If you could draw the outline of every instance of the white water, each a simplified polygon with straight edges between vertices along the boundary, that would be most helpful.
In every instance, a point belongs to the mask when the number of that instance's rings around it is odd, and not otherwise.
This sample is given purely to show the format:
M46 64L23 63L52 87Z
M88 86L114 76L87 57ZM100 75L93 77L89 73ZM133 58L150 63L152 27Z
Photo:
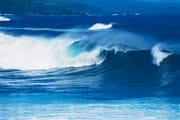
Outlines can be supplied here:
M0 17L0 22L5 21L11 21L11 19L1 16Z
M160 65L163 61L165 59L172 54L170 53L162 52L160 46L161 45L155 45L152 49L151 53L153 57L153 63L158 66L160 66Z
M32 97L27 96L21 97L17 96L17 99L12 97L8 98L9 97L2 98L2 102L0 104L0 119L3 120L179 120L180 115L179 110L180 104L178 103L179 104L167 103L168 99L159 98L149 98L139 99L121 100L97 103L92 103L94 102L84 104L76 103L64 103L63 99L57 97L58 101L59 102L53 102L52 98L50 99L45 100L46 102L43 102L45 97L40 97L36 95L36 96L33 97L38 97L38 99L32 100ZM47 100L51 101L47 103ZM34 102L29 102L29 101L33 101Z
M111 29L112 28L112 24L108 24L96 23L96 24L90 27L89 30L102 30Z
M102 60L98 58L100 51L98 48L90 52L83 52L78 55L79 56L73 57L69 56L67 47L75 40L63 37L59 37L51 39L48 40L47 38L39 37L30 37L28 36L16 37L0 33L0 68L7 69L12 69L31 70L35 70L46 69L57 68L74 67L78 67L87 66L95 64L99 64L103 61Z

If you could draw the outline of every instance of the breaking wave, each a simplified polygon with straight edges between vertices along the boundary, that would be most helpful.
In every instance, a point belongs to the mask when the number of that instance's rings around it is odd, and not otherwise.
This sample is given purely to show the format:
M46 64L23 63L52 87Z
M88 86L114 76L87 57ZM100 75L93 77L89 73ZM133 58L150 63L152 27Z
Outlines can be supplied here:
M14 92L14 89L7 89L7 86L11 86L17 90L28 92L29 90L28 86L33 86L33 90L45 90L53 92L62 92L64 85L71 88L73 83L75 88L77 84L83 88L98 87L99 83L96 87L93 83L103 82L108 91L104 91L101 95L92 93L92 98L97 98L97 96L103 99L115 99L130 96L162 96L170 95L175 96L179 95L178 89L179 80L180 64L179 44L163 44L156 40L150 37L133 33L122 31L99 31L97 32L93 32L82 37L71 34L70 33L62 35L58 37L18 36L14 36L0 33L0 72L3 73L1 77L7 76L6 80L2 79L1 84L2 86L0 91ZM133 87L131 86L139 84L139 88ZM72 91L78 94L81 94L78 90ZM83 94L84 97L89 97L89 94ZM22 79L19 80L19 77L25 77L26 80ZM77 80L78 78L78 81L71 83L72 82L71 80ZM14 80L9 79L9 74L13 79ZM169 89L171 85L174 89ZM127 90L130 93L123 92ZM100 87L100 92L103 88ZM134 95L134 88L136 92ZM118 92L118 94L111 94ZM70 82L65 80L70 80ZM143 92L145 90L148 92Z
M75 33L78 35L73 35L69 33L56 37L51 38L47 37L27 36L14 36L2 33L0 33L0 68L5 69L10 69L31 70L35 70L59 68L80 67L98 65L105 62L109 58L108 54L113 52L113 58L117 58L117 60L120 60L118 55L121 51L125 56L129 52L133 52L133 54L140 54L136 51L149 51L148 55L152 56L147 60L151 60L151 64L154 64L158 66L169 56L173 54L178 54L174 51L175 47L170 48L159 45L157 40L153 38L146 36L128 32L112 30L113 31L109 31L93 32L89 34L79 37L79 33ZM132 59L129 55L130 59ZM142 58L143 61L143 55Z
M54 38L51 40L41 37L29 37L27 36L17 37L4 34L0 34L0 68L9 69L17 69L28 70L45 69L56 68L75 67L79 67L91 65L95 64L99 64L103 61L99 56L101 50L98 48L88 52L86 51L80 53L76 56L70 56L68 49L66 48L73 43L73 40L68 38L60 37ZM72 50L76 51L75 49Z

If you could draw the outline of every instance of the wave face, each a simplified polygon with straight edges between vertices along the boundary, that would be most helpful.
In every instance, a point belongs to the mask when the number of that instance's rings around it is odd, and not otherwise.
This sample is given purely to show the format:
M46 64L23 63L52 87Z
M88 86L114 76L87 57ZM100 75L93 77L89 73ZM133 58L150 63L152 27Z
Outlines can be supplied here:
M74 119L72 120L91 119L95 120L104 119L110 119L115 120L121 118L126 120L133 119L148 119L159 120L170 119L175 120L179 118L180 76L180 30L179 22L170 22L171 19L152 17L158 19L153 21L151 17L141 15L133 17L128 15L121 17L117 16L95 17L91 16L87 17L77 16L66 17L54 16L18 16L10 15L11 21L0 22L0 102L0 119L4 120L9 119L38 119L42 120L46 119L50 120L57 119ZM110 29L89 30L89 26L98 25L95 23L100 23L104 26L111 25L106 23L113 23Z

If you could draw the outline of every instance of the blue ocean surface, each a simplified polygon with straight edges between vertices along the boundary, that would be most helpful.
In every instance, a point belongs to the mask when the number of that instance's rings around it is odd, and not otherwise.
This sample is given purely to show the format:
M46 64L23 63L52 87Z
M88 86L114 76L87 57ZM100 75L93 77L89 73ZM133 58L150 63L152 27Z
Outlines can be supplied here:
M180 16L176 15L143 15L135 14L136 15L88 16L79 16L35 15L1 15L0 18L0 120L179 120L180 118L180 29Z

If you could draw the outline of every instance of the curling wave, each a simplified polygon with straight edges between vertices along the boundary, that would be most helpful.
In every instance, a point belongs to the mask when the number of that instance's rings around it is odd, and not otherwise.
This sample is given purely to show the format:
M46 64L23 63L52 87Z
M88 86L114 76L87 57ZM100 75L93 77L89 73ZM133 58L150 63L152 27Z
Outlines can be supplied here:
M68 34L53 38L42 37L24 36L14 36L0 33L0 68L7 69L35 70L46 69L60 68L75 67L81 67L94 65L98 65L102 63L108 59L107 54L111 51L113 51L115 55L120 52L122 52L125 54L128 52L145 51L149 51L150 58L147 59L152 63L158 66L169 56L173 54L178 54L179 48L176 47L179 45L171 45L171 48L164 44L160 45L156 39L146 36L136 34L128 32L112 30L113 31L104 31L92 33L88 34L83 37L76 32L76 35ZM116 55L112 57L118 58Z

